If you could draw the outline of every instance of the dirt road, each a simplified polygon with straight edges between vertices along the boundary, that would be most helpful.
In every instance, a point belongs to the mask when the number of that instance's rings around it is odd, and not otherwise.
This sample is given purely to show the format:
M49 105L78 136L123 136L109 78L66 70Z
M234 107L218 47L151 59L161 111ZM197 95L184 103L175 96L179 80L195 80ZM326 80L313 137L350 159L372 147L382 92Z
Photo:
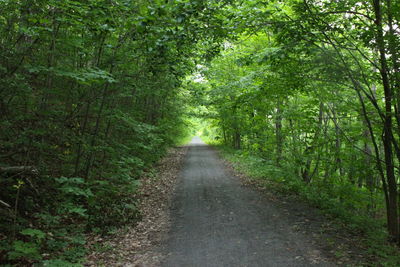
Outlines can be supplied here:
M171 215L173 219L170 237L165 248L167 256L164 262L163 266L268 266L333 266L312 243L311 239L303 234L293 231L289 217L281 210L259 192L241 185L239 179L229 174L213 149L206 145L198 138L193 138L182 171L182 178L177 190Z

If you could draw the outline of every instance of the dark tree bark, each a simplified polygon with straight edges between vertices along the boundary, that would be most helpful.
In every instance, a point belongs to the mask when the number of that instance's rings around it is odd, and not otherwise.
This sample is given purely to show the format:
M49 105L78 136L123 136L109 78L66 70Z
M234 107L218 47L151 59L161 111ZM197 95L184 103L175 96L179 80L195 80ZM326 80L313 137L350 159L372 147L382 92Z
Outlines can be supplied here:
M282 125L282 112L281 108L282 104L282 101L278 96L276 110L275 126L276 146L276 163L279 167L282 159L283 147Z
M374 0L373 3L375 16L376 36L376 42L380 57L380 73L384 90L385 102L384 127L383 140L386 171L386 178L388 183L389 203L387 218L388 216L388 229L390 237L393 241L400 241L399 232L398 203L397 197L398 199L397 185L394 168L393 149L393 128L392 119L393 115L392 111L393 91L390 85L389 76L389 72L386 55L383 28L381 2L380 0Z

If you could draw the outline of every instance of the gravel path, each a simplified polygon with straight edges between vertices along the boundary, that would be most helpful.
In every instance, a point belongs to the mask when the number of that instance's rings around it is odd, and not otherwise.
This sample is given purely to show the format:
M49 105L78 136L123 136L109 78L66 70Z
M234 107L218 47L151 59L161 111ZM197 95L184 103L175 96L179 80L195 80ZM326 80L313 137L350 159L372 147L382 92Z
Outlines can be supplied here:
M166 257L162 266L252 266L334 266L313 243L312 238L300 232L293 231L293 224L290 216L260 193L251 188L242 186L238 178L233 176L227 171L214 150L205 144L198 138L194 138L190 144L181 175L181 181L177 188L172 210L172 227L169 238L165 246Z

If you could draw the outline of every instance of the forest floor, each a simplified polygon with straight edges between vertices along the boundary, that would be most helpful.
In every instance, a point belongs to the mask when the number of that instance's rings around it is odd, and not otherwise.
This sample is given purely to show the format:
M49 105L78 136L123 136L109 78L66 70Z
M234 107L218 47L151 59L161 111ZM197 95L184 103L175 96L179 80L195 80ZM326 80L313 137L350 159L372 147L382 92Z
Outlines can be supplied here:
M160 245L164 243L167 236L167 232L170 228L170 209L172 197L187 149L187 147L178 147L170 150L167 156L156 165L154 173L150 172L141 178L141 183L139 191L135 197L138 201L138 206L141 216L140 222L133 224L105 237L99 236L92 236L89 244L89 254L85 266L102 266L106 267L113 266L159 266L162 259L163 255L159 249Z
M206 145L199 139L194 139L188 147L176 149L158 165L159 175L155 178L144 179L141 190L141 207L143 217L141 223L123 230L107 239L93 239L92 244L102 244L101 248L92 253L88 258L87 266L307 266L327 266L362 265L362 255L351 237L347 234L337 233L330 220L319 214L318 210L303 204L294 198L279 196L262 188L244 176L235 172L228 163L222 160L215 149Z

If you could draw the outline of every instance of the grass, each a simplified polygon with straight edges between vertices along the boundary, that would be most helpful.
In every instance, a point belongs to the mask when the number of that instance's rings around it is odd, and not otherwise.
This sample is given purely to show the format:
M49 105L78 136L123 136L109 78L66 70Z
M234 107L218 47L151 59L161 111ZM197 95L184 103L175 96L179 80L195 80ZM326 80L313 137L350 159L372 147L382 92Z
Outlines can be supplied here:
M310 205L316 207L332 220L333 224L337 231L346 231L357 236L357 241L359 246L364 249L362 266L400 266L400 251L398 247L387 242L387 232L385 231L384 218L373 218L367 213L365 208L368 204L370 196L366 191L349 184L345 185L338 183L329 183L316 181L308 185L303 182L300 177L296 177L292 169L287 164L280 167L276 166L274 162L252 155L245 151L235 150L214 142L207 142L219 149L223 157L232 164L235 169L244 174L262 186L279 194L286 195L294 195ZM382 203L380 208L383 209L383 200L376 195L377 202ZM343 254L339 249L336 253L341 256Z

